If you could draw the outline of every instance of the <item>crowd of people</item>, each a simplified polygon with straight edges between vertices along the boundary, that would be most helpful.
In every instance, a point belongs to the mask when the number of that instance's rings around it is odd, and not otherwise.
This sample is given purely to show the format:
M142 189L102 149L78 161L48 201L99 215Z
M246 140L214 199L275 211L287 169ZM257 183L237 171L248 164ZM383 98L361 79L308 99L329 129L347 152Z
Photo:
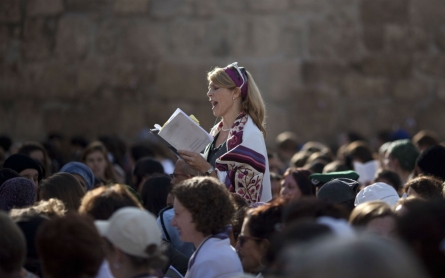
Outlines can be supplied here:
M306 277L310 278L341 277L445 277L445 203L443 190L445 179L445 145L433 131L423 130L412 136L406 132L382 133L377 143L352 132L342 134L337 146L330 146L318 141L300 142L295 132L284 132L276 137L275 146L265 147L264 103L250 73L234 63L224 68L216 68L208 73L209 90L207 94L215 116L222 119L210 130L214 140L201 154L179 149L175 156L155 134L144 132L130 146L116 136L102 136L91 142L79 135L68 140L60 134L50 134L45 142L15 142L8 136L0 136L0 277L98 278L193 277Z

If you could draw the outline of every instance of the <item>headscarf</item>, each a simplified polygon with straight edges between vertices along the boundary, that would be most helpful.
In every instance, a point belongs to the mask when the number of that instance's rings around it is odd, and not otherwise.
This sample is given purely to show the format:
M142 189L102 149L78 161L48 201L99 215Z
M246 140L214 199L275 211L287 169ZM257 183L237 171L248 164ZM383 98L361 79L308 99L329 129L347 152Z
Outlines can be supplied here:
M34 183L29 180L25 178L20 177L16 177L8 180L0 187L0 210L10 211L13 208L21 208L33 205L35 201L36 197L36 189Z
M60 172L64 172L72 174L77 174L81 176L82 176L85 181L87 188L88 191L92 189L94 185L94 181L95 179L94 175L92 171L88 166L83 163L79 162L70 162L66 164L60 169Z
M38 171L38 179L39 183L42 180L43 176L43 170L41 165L36 161L30 157L22 154L14 154L10 156L4 161L3 168L8 168L13 170L20 174L23 170L28 169L34 169Z

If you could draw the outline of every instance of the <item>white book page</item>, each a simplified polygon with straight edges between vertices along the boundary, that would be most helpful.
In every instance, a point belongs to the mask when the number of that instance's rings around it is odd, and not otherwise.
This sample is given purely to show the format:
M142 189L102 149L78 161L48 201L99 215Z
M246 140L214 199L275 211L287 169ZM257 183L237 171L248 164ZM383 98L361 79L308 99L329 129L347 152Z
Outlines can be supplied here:
M168 121L162 128L158 135L160 136L178 150L185 150L195 152L199 152L203 151L208 144L212 142L213 138L201 127L197 124L188 116L182 111L178 108Z
M358 162L353 162L354 169L359 175L359 179L357 180L361 183L367 183L372 182L378 169L378 161L374 160L364 163L365 164Z

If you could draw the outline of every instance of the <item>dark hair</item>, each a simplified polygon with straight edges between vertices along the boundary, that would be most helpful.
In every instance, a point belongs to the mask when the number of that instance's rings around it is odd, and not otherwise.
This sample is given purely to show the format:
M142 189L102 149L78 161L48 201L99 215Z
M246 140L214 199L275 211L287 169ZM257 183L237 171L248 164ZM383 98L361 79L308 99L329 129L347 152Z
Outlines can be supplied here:
M445 181L445 147L440 145L436 145L428 148L421 153L417 159L416 164L417 168L419 168L424 175L431 175L444 181Z
M24 264L26 256L26 243L23 234L19 228L10 218L5 212L1 211L0 212L0 269L7 273L19 272Z
M309 177L312 173L311 171L306 169L300 168L288 168L283 175L282 180L283 181L287 176L292 175L292 176L296 183L302 194L302 196L315 196L315 188L312 184L309 179Z
M9 152L10 148L12 144L12 142L11 138L7 135L4 135L0 136L0 146L5 152Z
M350 158L352 160L356 159L363 163L365 163L374 160L373 154L371 149L367 143L363 141L355 141L350 143L347 147L346 152L347 154Z
M304 197L298 200L290 202L285 209L283 213L283 223L287 225L291 222L307 218L315 219L322 216L326 216L331 217L337 219L348 219L349 213L342 205L333 203L330 201L323 199L318 199L315 197Z
M53 175L47 179L42 182L37 189L37 200L48 200L54 198L61 200L65 205L66 209L69 211L77 211L80 205L82 197L85 195L85 192L78 180L72 175L68 173L64 173L60 172Z
M82 200L79 210L80 214L87 214L91 216L96 220L105 220L109 219L114 212L121 208L126 207L137 207L142 208L142 205L138 201L128 190L125 185L117 184L112 185L99 187L92 190L88 192Z
M247 219L247 223L251 236L266 239L271 240L273 235L276 231L277 224L280 224L282 220L282 215L286 203L284 199L278 198L270 203L254 208L248 210L246 215Z
M149 157L144 157L137 161L134 167L133 171L133 175L136 179L136 183L133 188L137 191L139 185L142 181L145 175L146 176L150 176L154 174L164 174L164 169L161 163L157 160L153 158Z
M211 177L194 177L178 184L172 189L172 193L183 206L191 213L193 221L196 225L196 230L202 233L206 236L216 234L224 229L231 221L235 211L235 207L230 194L225 185L215 178Z
M86 148L89 143L87 139L85 137L78 135L76 136L72 136L71 139L70 144L75 146L79 146L83 148Z
M371 220L378 218L382 218L388 216L395 218L395 215L391 207L387 203L380 201L369 201L371 202L366 202L359 205L355 207L351 214L349 219L349 223L353 226L360 227L366 226Z
M135 162L139 161L141 158L145 157L149 157L153 158L156 156L155 155L153 151L148 145L149 144L140 143L139 143L132 145L130 148L130 154L131 156Z
M404 213L400 214L396 221L400 238L408 244L421 260L431 276L429 277L445 277L445 254L442 249L443 243L445 236L445 200L427 202L419 200L414 200L403 205L405 210Z
M167 175L157 175L151 177L146 180L140 189L140 193L143 203L144 208L153 213L156 217L161 210L167 206L166 200L169 193L171 189L171 178Z
M109 159L108 156L108 151L104 144L102 142L98 141L94 141L89 144L84 150L81 156L81 161L86 164L87 157L92 153L98 151L104 156L104 161L105 159L106 164L104 172L104 178L105 178L107 182L116 182L117 180L112 164Z
M405 192L408 192L408 189L411 188L421 197L428 200L437 199L443 199L443 186L441 181L433 177L429 176L421 176L411 180L406 184L404 188Z
M38 230L36 237L36 245L41 261L44 272L51 277L78 278L87 276L94 277L97 273L104 259L101 242L101 238L97 230L92 221L88 218L75 213L72 213L65 217L58 217L44 223Z
M40 151L42 152L44 157L44 161L42 165L42 162L36 160L43 168L44 177L48 177L51 169L50 164L50 160L47 151L43 145L38 142L32 141L27 141L19 148L18 153L23 154L29 156L34 151Z
M379 179L385 179L389 185L393 187L398 193L402 186L402 182L400 176L395 172L388 170L381 170L379 171L378 171L374 179L374 182L377 182L381 180Z
M6 181L13 178L20 177L20 175L15 171L11 169L7 168L2 168L4 169L0 169L0 186Z
M421 148L434 146L439 144L439 140L437 135L435 132L428 130L422 130L415 134L412 141L419 149Z

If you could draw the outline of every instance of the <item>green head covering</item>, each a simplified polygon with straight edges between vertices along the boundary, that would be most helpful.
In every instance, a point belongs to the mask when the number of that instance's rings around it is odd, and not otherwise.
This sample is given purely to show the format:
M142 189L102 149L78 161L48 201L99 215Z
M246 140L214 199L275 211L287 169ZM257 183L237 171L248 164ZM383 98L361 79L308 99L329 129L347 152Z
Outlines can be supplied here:
M390 155L398 160L401 167L405 170L410 171L414 171L416 161L419 155L419 152L412 142L408 139L401 140L397 140L391 143L387 151L389 155Z
M313 185L318 186L322 185L334 179L343 178L345 178L357 181L359 177L358 173L354 171L350 170L351 171L343 171L327 173L324 174L320 173L310 174L309 179Z

